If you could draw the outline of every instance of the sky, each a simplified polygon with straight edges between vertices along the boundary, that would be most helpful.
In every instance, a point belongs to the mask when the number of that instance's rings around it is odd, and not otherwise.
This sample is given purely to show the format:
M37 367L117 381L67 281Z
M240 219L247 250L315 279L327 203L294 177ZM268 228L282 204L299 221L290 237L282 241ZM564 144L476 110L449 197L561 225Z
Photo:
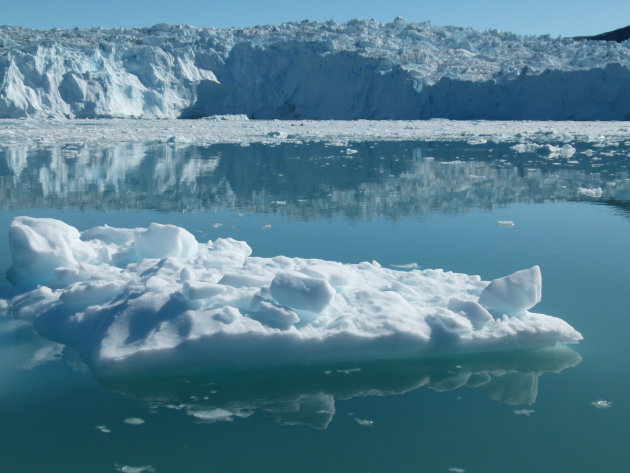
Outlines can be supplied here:
M306 19L323 21L329 19L341 22L357 18L389 22L400 15L408 22L430 21L437 25L469 26L479 30L495 29L522 34L547 34L555 36L593 35L630 25L630 0L533 0L514 2L507 0L382 0L378 1L364 0L258 0L179 0L0 0L0 24L21 26L41 29L103 26L108 27L127 27L150 26L158 23L185 24L201 27L238 27L280 23Z

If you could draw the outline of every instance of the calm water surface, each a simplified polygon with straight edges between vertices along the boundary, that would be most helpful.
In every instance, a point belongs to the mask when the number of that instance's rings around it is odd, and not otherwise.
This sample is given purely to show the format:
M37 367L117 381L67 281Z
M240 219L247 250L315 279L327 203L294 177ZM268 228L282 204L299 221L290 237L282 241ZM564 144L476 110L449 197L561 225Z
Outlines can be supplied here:
M436 268L480 275L487 281L539 263L543 276L543 300L535 310L564 318L585 336L577 346L530 351L435 357L430 359L215 373L158 373L97 379L73 352L41 338L6 314L0 318L0 472L239 472L243 471L444 472L625 472L630 462L628 439L630 385L625 378L630 369L628 284L630 263L630 148L596 149L594 155L578 142L574 157L549 159L540 153L515 153L508 144L404 143L352 143L345 147L316 144L242 147L225 144L203 148L140 144L107 149L70 144L49 149L0 148L0 243L0 271L11 265L6 228L15 215L58 218L81 229L102 225L135 227L157 222L183 226L201 240L227 236L248 241L257 256L287 255L355 262L376 260L385 266ZM14 289L4 280L0 285L0 298L10 298ZM498 226L497 221L512 220L514 227Z

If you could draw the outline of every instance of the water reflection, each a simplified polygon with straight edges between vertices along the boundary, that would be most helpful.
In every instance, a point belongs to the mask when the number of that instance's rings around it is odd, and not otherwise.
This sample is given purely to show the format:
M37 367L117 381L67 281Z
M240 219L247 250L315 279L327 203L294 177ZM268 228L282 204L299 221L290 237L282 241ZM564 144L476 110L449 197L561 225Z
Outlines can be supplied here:
M537 202L545 200L589 200L615 205L630 201L629 151L622 146L590 148L588 143L574 143L576 152L564 155L551 152L548 147L530 150L512 144L451 142L361 142L343 146L333 146L322 143L241 146L225 144L206 147L178 146L167 144L131 144L110 148L73 144L50 148L6 147L0 149L0 200L2 208L47 207L75 207L85 209L153 209L167 211L187 211L223 208L287 214L305 217L341 215L358 219L382 215L397 217L435 212L459 212L475 207L487 208L517 202Z
M101 378L99 380L106 388L149 403L155 409L173 409L181 411L199 423L230 421L258 414L273 418L280 425L305 425L318 429L325 429L334 418L336 402L362 396L387 396L401 394L424 387L439 392L452 391L462 388L478 388L492 399L513 406L531 405L537 400L539 376L547 372L558 373L581 362L580 354L564 346L536 350L464 355L456 357L319 366L231 372L178 374L168 375L149 373ZM357 419L363 425L369 425L369 419Z
M213 370L191 367L187 371L118 373L114 375L93 375L107 389L144 402L155 412L175 410L185 415L194 423L210 423L239 420L255 415L271 418L279 425L305 425L317 429L326 429L335 416L337 402L363 396L392 396L423 388L439 392L448 392L466 389L478 389L493 400L531 412L530 408L536 401L540 376L545 373L557 373L580 364L582 357L566 345L538 349L432 357L409 360L396 360L285 367L253 370ZM14 350L12 356L3 356L13 360L18 370L33 370L44 364L64 363L71 368L88 376L90 371L76 351L45 339L36 334L30 325L7 319L0 323L0 343ZM360 425L370 426L371 420L355 418Z

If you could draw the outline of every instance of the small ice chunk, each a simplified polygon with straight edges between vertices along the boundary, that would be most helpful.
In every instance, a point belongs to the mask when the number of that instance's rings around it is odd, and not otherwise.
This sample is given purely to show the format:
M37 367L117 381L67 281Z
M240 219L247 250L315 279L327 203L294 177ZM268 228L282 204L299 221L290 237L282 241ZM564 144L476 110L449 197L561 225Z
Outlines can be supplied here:
M595 408L600 409L607 409L611 407L612 407L612 402L601 399L591 402L591 403Z
M272 281L270 288L271 295L279 304L293 308L306 310L316 312L321 312L328 304L334 295L335 291L329 283L321 279L317 279L288 273L278 273Z
M103 425L100 425L96 426L96 429L104 433L111 433L111 429L110 429Z
M131 425L141 425L145 423L145 422L143 419L135 417L124 418L124 423Z
M514 412L514 414L519 415L529 416L535 412L533 409L516 409L512 412Z
M448 469L449 472L456 473L465 473L465 469L457 467L452 467Z
M500 226L507 227L514 227L515 225L515 223L513 221L509 220L500 220L496 223Z
M512 316L518 316L534 306L541 300L542 292L542 279L539 266L536 265L526 270L522 270L505 277L493 280L482 292L479 298L478 302L489 311L500 315L505 314Z
M216 408L212 409L188 409L188 414L197 419L206 423L211 423L225 421L232 422L234 415L234 413L228 410L220 408Z
M3 299L0 298L0 314L3 314L7 312L9 308L9 304L7 300Z
M116 471L123 473L155 473L155 468L149 465L143 466L137 466L137 467L126 465L115 465Z
M601 187L595 188L587 188L579 187L578 190L578 194L586 197L595 198L601 198L603 194L603 191Z
M374 421L372 420L355 417L354 418L355 422L356 422L360 425L366 427L370 427L374 425Z
M560 156L567 159L571 157L575 154L576 150L575 148L568 144L564 144L560 150Z

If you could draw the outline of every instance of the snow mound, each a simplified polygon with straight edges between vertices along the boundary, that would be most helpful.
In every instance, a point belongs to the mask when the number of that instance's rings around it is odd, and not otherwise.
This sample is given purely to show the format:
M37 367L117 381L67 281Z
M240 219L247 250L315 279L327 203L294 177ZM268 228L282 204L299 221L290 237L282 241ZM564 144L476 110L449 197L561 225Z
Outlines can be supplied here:
M311 22L287 23L281 25L223 29L158 25L152 28L118 29L102 28L42 31L6 26L0 27L0 118L43 117L94 118L100 117L187 118L238 116L251 118L376 119L446 118L463 119L623 119L628 116L630 65L630 43L577 41L567 38L520 36L493 30L480 32L467 28L434 26L428 23L407 23L400 18L389 24L354 19L344 24Z
M14 262L9 274L17 287L25 291L10 302L15 318L31 321L42 336L75 348L94 369L174 367L197 363L209 366L268 366L350 360L409 358L436 351L478 351L520 348L579 342L583 336L561 319L527 311L540 300L541 277L538 266L488 283L475 276L434 270L394 271L375 263L344 264L332 261L283 257L265 258L253 257L249 245L229 238L200 244L184 228L154 224L147 228L121 229L104 226L81 232L57 220L16 217L11 224L9 238Z

